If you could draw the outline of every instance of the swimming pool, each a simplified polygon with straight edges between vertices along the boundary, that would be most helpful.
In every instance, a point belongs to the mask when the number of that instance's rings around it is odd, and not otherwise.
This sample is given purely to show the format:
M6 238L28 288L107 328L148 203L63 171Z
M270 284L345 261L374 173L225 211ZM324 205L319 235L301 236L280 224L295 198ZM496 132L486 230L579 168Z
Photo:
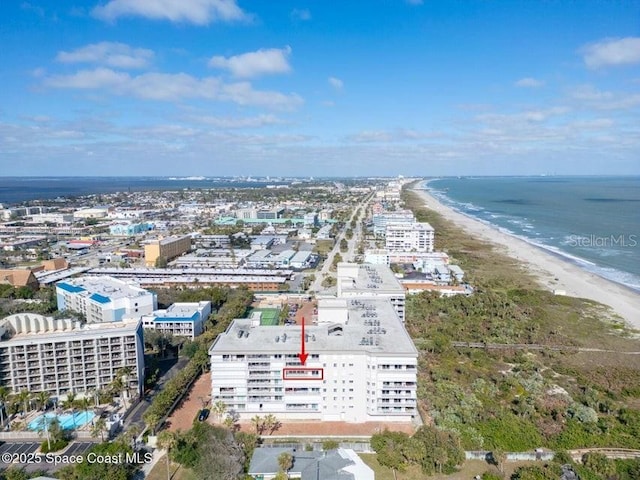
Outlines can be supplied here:
M52 423L53 419L57 418L62 428L66 430L74 429L82 426L90 422L95 417L95 413L92 411L80 411L73 414L65 414L59 415L52 413L46 413L39 416L33 420L28 424L28 429L34 431L43 431L45 427L45 423Z

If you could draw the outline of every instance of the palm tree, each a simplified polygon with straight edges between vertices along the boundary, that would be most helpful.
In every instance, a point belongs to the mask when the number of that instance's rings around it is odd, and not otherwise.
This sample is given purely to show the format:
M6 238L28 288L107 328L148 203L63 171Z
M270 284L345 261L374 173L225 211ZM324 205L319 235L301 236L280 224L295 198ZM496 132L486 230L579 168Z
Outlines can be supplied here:
M31 394L27 389L20 391L17 396L17 399L20 404L24 407L23 412L26 416L26 414L29 410L29 401Z
M162 448L167 450L166 458L167 466L167 480L171 480L170 463L170 457L169 459L171 449L176 445L177 441L177 437L175 433L167 430L163 430L158 436L158 445Z
M256 432L259 436L261 434L264 428L263 419L258 415L255 416L251 418L251 422L254 426L256 428Z
M103 418L99 418L99 419L95 421L91 429L91 436L94 438L98 438L96 437L100 436L102 442L104 442L104 434L106 430L106 420Z
M0 386L0 426L1 428L4 424L4 418L5 406L10 394L10 392L9 388L4 386Z
M293 464L293 456L291 453L287 452L282 452L278 457L278 464L281 469L287 474L287 479L288 477L288 471L292 468Z
M49 400L50 397L48 392L44 391L40 391L35 395L36 402L40 408L44 411L45 411L48 404Z
M212 412L215 416L218 421L220 421L220 420L224 414L226 412L227 408L226 404L220 400L217 400L212 406Z

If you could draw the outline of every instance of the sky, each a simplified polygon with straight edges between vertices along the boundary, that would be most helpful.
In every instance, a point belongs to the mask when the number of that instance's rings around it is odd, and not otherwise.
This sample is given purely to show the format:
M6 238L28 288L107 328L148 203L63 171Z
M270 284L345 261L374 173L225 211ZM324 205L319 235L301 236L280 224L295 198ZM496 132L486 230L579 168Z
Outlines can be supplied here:
M305 0L2 0L0 12L0 176L34 175L255 176L396 176L586 174L640 174L640 2L619 0L458 0Z

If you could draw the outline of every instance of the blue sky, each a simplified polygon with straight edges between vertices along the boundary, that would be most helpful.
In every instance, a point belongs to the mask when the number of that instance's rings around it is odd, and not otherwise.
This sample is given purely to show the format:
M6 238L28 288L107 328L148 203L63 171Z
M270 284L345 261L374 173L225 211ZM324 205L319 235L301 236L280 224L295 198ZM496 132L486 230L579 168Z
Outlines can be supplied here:
M355 175L640 174L640 3L633 1L497 1L447 0L325 1L161 0L25 1L0 1L0 175Z

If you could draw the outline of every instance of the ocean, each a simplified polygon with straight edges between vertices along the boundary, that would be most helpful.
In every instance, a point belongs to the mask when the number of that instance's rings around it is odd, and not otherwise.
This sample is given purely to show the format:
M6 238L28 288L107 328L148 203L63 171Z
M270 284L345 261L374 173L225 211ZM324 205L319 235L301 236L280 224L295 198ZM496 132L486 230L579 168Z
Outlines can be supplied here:
M132 191L173 190L191 189L195 190L219 188L256 188L286 183L279 181L272 181L264 182L208 177L0 177L0 204L12 204L34 200L50 200L60 197L75 197L94 194L101 194Z
M444 204L562 257L591 272L640 292L640 177L576 177L540 176L536 177L465 177L432 179L425 182L425 187Z

